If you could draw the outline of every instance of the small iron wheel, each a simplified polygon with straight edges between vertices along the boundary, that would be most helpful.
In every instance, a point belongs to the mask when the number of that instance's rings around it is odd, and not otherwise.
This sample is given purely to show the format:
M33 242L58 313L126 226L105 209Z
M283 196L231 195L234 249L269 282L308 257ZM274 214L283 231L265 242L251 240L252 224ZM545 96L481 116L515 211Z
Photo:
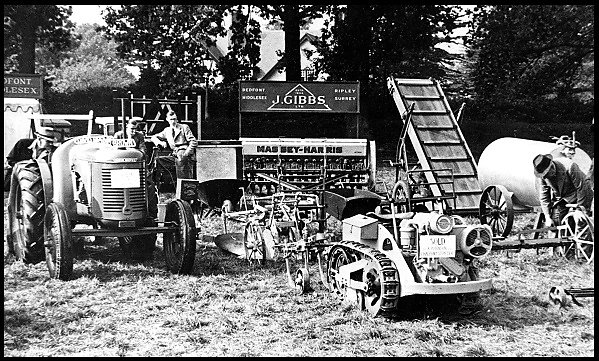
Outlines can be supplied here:
M488 224L491 228L494 236L507 237L511 230L514 219L514 214L512 198L512 192L507 191L505 187L501 185L491 185L484 190L481 196L479 207L479 217L481 224Z
M244 247L246 259L251 263L255 262L263 266L266 262L266 248L261 229L259 225L248 222L245 227L244 238Z
M305 268L301 268L296 271L296 276L294 280L295 285L295 289L301 294L307 293L310 289L310 276L308 270Z
M584 260L588 265L594 260L594 222L583 212L577 209L576 211L568 213L564 218L561 223L567 227L567 236L573 243L565 253L567 256L573 249L575 258Z

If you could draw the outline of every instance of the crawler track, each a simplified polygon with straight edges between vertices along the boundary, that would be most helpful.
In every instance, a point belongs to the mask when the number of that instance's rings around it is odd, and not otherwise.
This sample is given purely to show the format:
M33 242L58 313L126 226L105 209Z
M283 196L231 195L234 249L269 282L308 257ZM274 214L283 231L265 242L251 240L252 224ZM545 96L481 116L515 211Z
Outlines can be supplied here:
M352 274L352 279L359 281L365 282L368 286L366 293L362 295L365 308L374 315L388 315L394 313L398 303L400 287L398 272L393 262L378 250L356 242L346 241L335 242L329 253L328 274L328 279L332 291L340 296L345 297L346 293L342 285L335 283L335 275L338 271L340 266L364 259L369 261L366 267L362 270ZM357 300L361 303L362 299Z

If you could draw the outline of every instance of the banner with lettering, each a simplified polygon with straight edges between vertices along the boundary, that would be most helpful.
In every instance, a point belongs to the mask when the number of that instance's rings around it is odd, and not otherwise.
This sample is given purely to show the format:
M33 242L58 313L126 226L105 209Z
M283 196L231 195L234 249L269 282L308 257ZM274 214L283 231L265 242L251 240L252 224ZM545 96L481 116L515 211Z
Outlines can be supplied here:
M42 79L40 74L18 74L14 73L12 74L4 74L4 98L26 98L43 99L43 86Z
M281 82L239 81L239 102L240 112L303 112L326 113L359 113L359 82Z

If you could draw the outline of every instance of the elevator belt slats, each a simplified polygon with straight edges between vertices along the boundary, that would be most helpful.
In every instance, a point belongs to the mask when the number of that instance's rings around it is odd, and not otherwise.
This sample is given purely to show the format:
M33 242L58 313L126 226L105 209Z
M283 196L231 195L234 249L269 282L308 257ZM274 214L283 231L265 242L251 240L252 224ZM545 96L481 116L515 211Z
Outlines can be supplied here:
M409 107L414 104L411 123L407 133L423 170L453 169L455 184L455 213L478 213L480 197L482 193L478 180L478 172L477 165L440 86L436 80L428 79L404 79L388 77L388 88L401 115L407 114ZM426 172L427 182L434 183L448 180L444 173ZM434 196L443 196L449 190L439 185L434 185L431 190Z

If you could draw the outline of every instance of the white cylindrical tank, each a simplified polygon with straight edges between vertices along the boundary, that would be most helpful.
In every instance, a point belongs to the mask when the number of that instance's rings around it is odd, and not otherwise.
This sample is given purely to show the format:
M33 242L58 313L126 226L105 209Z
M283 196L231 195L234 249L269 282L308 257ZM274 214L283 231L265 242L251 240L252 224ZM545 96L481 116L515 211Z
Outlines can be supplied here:
M497 139L486 147L480 157L478 165L478 177L480 186L483 190L490 185L503 185L508 191L513 192L513 204L531 207L540 206L533 167L533 160L537 154L550 154L555 158L564 156L560 153L562 146L555 143L508 137ZM578 147L573 160L586 175L591 165L591 159L588 154Z

